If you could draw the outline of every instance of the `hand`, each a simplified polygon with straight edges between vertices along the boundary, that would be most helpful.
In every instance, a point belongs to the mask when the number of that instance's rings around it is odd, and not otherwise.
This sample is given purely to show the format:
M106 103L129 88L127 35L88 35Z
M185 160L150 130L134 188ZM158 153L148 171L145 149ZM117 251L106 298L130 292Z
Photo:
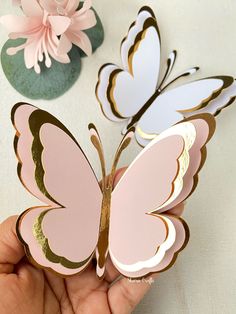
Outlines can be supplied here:
M112 265L110 259L107 264L107 272L104 280L99 280L96 275L95 268L91 263L90 267L81 274L65 279L63 279L48 271L37 269L29 263L25 255L24 250L16 235L15 228L17 217L15 216L8 219L0 225L0 313L3 314L73 314L71 313L100 314L116 313L123 314L130 313L140 301L151 285L147 282L133 283L125 278L118 279L119 274ZM124 171L120 171L115 178L117 182ZM117 282L111 285L116 279Z
M125 278L119 279L114 285L110 286L119 276L109 260L107 266L107 273L104 280L99 280L96 275L94 266L92 265L85 271L81 274L65 279L59 277L52 273L43 270L37 269L28 262L25 256L23 248L17 237L15 232L16 216L8 219L0 225L0 314L56 314L60 313L67 314L77 313L94 314L100 314L117 313L121 314L130 313L140 301L151 285L147 282L133 283Z
M79 275L63 279L50 272L35 268L30 264L25 256L24 250L16 235L15 227L17 216L9 218L0 225L0 314L56 314L60 313L65 314L79 313L92 314L102 314L115 313L122 314L131 313L143 297L150 287L150 282L146 281L134 282L130 281L126 278L119 278L119 274L113 266L109 259L106 267L107 271L104 280L99 280L96 275L94 265L91 264L89 268ZM121 177L122 171L117 174L116 181Z

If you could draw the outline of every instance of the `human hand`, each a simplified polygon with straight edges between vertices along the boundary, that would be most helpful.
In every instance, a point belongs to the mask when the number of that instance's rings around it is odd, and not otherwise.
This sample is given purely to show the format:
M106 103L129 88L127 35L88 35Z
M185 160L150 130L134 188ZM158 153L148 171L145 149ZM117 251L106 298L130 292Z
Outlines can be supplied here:
M17 215L9 218L0 225L0 314L56 314L60 313L65 314L79 313L92 314L106 314L111 313L126 314L131 313L136 306L141 300L150 287L150 280L140 281L131 281L126 278L120 278L119 274L112 264L110 260L107 261L105 279L99 280L96 274L95 267L92 263L83 273L64 279L59 277L51 272L36 268L30 264L25 256L24 250L16 235L15 224L16 226ZM118 181L124 171L122 169L117 175L115 180Z
M110 261L108 261L107 268L107 273L103 281L97 278L94 265L92 265L82 273L78 275L64 279L48 271L37 269L28 262L25 256L23 248L16 235L15 228L17 217L15 216L8 219L0 225L0 314L56 314L60 313L67 314L78 313L95 314L117 313L121 314L130 313L140 301L151 285L147 282L133 283L126 278L122 278L112 285L111 284L119 277L119 273L115 270Z

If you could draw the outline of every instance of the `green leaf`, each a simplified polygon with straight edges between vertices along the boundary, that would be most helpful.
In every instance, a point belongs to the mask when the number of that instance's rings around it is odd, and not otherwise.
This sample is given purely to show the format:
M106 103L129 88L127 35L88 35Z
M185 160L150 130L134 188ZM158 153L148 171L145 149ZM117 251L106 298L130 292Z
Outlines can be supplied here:
M97 20L97 24L92 28L83 31L88 35L92 45L92 51L95 52L102 44L104 40L104 29L100 18L94 8L91 9L94 11ZM80 48L80 51L81 57L86 57L86 55ZM82 3L81 3L79 9L82 5Z
M48 68L42 63L40 64L42 73L38 74L32 69L27 69L24 62L24 53L22 50L13 56L9 56L5 51L10 47L20 46L26 40L22 39L18 39L16 40L8 40L2 48L1 57L2 68L10 84L21 94L32 99L44 99L48 100L56 98L65 93L76 81L79 75L81 68L81 61L80 54L77 48L73 47L69 54L71 61L69 64L63 64L52 59L52 66Z

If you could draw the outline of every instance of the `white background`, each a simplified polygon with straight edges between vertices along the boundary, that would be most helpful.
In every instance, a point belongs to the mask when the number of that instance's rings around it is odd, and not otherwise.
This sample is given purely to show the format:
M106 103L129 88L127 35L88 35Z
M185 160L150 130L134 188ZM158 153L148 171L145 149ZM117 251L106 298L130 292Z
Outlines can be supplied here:
M106 37L103 46L91 57L83 60L83 69L79 80L64 96L52 101L33 101L32 103L56 115L71 130L82 146L99 175L98 161L90 143L87 128L88 122L95 122L104 142L108 166L120 139L121 126L107 121L102 115L94 93L98 70L103 63L108 62L120 63L119 48L121 40L127 32L128 27L135 18L140 7L147 3L155 10L162 36L162 49L163 65L171 49L178 49L178 59L173 75L191 66L200 65L201 69L196 77L224 74L236 76L236 0L161 0L156 1L128 0L94 0L94 5L103 21ZM236 185L236 144L236 102L218 117L215 137L208 146L208 159L200 177L200 182L196 191L188 202L184 216L190 226L191 236L189 245L179 257L174 267L166 273L160 274L150 292L134 313L183 314L227 314L236 313L236 199L235 195ZM16 173L16 160L13 149L14 130L10 120L10 111L15 102L30 101L19 94L11 87L0 68L0 197L1 201L0 212L1 221L10 215L22 212L26 208L40 204L37 200L29 195L19 183ZM129 163L137 153L139 149L134 143L122 160L123 165ZM12 12L11 1L0 1L0 15ZM0 28L0 46L7 40L7 33Z

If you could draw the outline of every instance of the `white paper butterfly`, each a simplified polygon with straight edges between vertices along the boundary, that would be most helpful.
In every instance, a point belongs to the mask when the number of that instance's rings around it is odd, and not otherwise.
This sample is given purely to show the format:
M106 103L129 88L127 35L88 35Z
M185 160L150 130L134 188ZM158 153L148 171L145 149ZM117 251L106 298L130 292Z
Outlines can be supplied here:
M236 85L233 77L227 76L216 76L194 81L176 88L166 91L169 86L180 78L194 74L199 68L195 67L181 74L169 83L165 83L175 64L177 54L174 50L170 55L167 61L167 69L162 80L159 83L160 57L161 43L160 34L155 16L152 10L148 7L143 7L139 12L136 20L130 27L127 37L122 41L121 50L122 68L113 64L105 64L100 70L98 83L96 89L96 95L105 116L112 121L121 121L128 120L124 133L130 127L136 125L136 139L141 146L147 145L149 141L166 129L178 122L197 113L210 113L214 115L218 114L223 108L229 105L235 100L236 92Z

